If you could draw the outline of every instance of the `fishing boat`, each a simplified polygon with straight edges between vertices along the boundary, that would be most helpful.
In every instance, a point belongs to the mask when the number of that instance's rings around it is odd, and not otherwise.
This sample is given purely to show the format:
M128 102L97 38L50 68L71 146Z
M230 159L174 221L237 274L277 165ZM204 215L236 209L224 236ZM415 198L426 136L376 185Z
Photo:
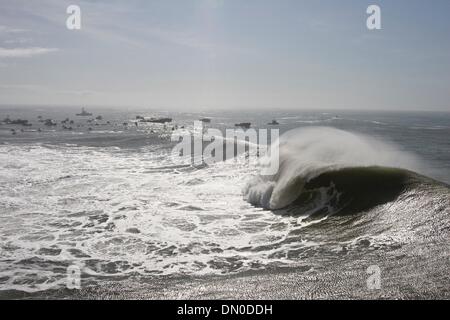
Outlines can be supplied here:
M83 107L81 113L76 114L76 116L92 116L92 113L87 112Z
M172 118L167 118L163 117L159 118L143 118L143 120L141 116L140 121L141 122L156 123L165 124L163 123L168 123L172 122Z
M234 125L237 127L246 128L246 129L250 128L251 124L251 123L246 122L244 123L239 123Z

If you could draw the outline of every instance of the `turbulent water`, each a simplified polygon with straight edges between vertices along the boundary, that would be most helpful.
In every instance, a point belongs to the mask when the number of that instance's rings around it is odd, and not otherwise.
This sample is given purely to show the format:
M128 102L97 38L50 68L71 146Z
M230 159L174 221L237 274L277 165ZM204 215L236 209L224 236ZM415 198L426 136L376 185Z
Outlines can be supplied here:
M80 118L74 115L79 110L37 107L0 109L0 120L6 117L29 119L33 126L25 127L3 123L0 128L0 290L35 292L66 286L67 267L77 265L91 286L106 278L120 280L131 276L196 275L227 275L252 270L268 270L290 267L314 268L341 251L376 250L387 253L407 245L424 251L430 242L446 257L449 237L450 171L450 115L445 113L401 113L309 112L169 114L175 122L168 125L144 123L134 124L135 115L164 116L168 114L144 111L92 110L103 116L103 120L87 121L93 117ZM279 128L282 137L271 144L279 147L279 172L270 176L260 174L261 168L242 154L223 162L199 166L179 165L173 158L170 136L176 128L192 129L193 121L206 116L213 120L206 126L223 130L239 122L252 122L253 128ZM46 127L37 117L57 119L58 126ZM60 122L68 117L74 120L71 130L63 129ZM274 127L265 124L275 118L280 124Z

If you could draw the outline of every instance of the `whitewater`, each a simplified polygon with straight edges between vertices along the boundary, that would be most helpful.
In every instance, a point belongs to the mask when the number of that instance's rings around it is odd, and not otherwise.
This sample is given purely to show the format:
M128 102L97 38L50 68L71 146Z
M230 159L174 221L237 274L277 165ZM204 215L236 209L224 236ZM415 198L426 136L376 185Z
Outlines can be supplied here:
M426 269L422 264L423 257L447 257L449 225L448 148L448 129L442 114L423 124L413 115L397 117L387 114L344 114L339 119L316 113L281 113L274 115L212 114L211 126L223 131L252 116L255 128L266 128L267 119L279 118L281 135L276 143L280 152L280 170L274 175L261 175L262 167L248 160L246 154L205 166L180 166L174 163L170 138L172 128L158 124L124 128L121 123L132 120L138 112L101 111L110 124L99 123L92 131L80 120L80 127L71 133L59 129L36 132L37 121L29 131L12 136L7 125L1 125L0 162L0 292L7 296L23 293L45 296L57 292L64 297L68 266L80 266L84 283L90 288L99 288L106 282L120 283L132 279L163 279L177 277L224 277L244 275L250 272L277 272L281 270L299 270L306 276L333 270L336 263L350 263L364 269L371 264L395 260L401 265ZM431 283L445 283L448 260L440 259L432 269ZM196 120L205 114L171 114L178 126L190 129ZM37 109L20 111L20 116L36 119L38 114L47 113L58 119L66 119L63 111Z

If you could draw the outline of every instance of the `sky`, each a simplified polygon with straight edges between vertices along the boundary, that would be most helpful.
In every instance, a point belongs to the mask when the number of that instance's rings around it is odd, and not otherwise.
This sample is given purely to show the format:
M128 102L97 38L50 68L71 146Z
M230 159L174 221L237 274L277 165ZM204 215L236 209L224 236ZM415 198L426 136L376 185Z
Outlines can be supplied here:
M450 0L307 0L157 0L93 0L87 1L65 0L15 1L0 0L0 105L116 106L133 106L154 109L181 110L310 109L407 110L450 110ZM381 8L381 30L368 30L366 8L373 3ZM66 26L68 5L78 5L81 10L81 30L69 30Z

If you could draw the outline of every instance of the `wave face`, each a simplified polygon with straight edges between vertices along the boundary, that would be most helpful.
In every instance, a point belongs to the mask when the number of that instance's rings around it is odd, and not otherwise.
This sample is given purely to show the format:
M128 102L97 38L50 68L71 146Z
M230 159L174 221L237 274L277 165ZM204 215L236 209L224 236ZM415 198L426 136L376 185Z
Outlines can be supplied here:
M413 156L396 148L395 146L370 137L327 127L314 127L294 130L285 133L277 142L279 149L279 169L276 175L268 176L259 175L251 179L244 188L244 194L247 201L256 206L271 210L290 209L295 205L298 213L326 212L331 213L339 212L345 209L362 210L370 206L386 202L398 196L405 187L415 179L415 174L409 171L388 168L401 168L417 171L421 170L420 162Z

